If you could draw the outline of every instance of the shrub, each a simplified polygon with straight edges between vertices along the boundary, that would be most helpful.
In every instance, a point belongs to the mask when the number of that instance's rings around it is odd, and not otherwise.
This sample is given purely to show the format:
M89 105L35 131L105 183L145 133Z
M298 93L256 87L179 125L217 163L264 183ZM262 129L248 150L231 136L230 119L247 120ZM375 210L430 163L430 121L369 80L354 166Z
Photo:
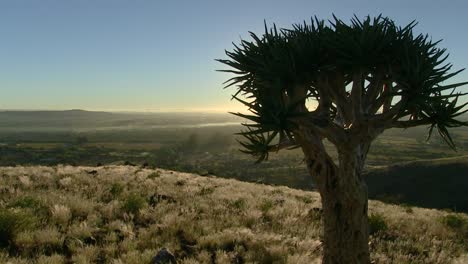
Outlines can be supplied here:
M123 192L124 188L124 186L120 183L113 183L109 191L114 198L118 196Z
M29 196L23 196L21 197L20 197L8 204L9 209L10 208L17 208L28 209L32 210L35 214L36 215L38 215L43 218L47 217L48 213L48 207L40 200L36 198Z
M179 180L177 181L176 181L175 185L178 186L184 186L186 182L183 180Z
M154 179L160 177L161 175L159 171L155 171L157 172L154 172L148 175L147 178L152 179Z
M9 208L10 207L24 208L35 209L41 206L42 205L40 201L32 197L28 196L22 196L24 197L20 197L14 201L9 204Z
M369 232L371 235L377 233L381 231L384 231L388 229L388 227L383 216L379 214L372 214L368 217L369 227Z
M274 205L272 201L270 200L265 200L261 203L260 208L260 210L265 213L269 211L269 210L273 208Z
M124 202L122 208L125 212L129 213L136 214L138 213L140 209L144 208L146 205L146 200L142 197L139 195L135 193L133 193L129 195Z
M30 229L36 225L37 219L32 214L28 213L16 212L8 210L2 209L0 211L0 248L4 248L9 246L14 239L17 233L23 230Z
M442 222L448 227L454 229L459 229L463 228L466 224L467 221L465 219L458 215L452 214L450 214L443 217Z
M407 204L401 204L402 208L404 208L406 213L410 214L414 213L414 212L411 206Z

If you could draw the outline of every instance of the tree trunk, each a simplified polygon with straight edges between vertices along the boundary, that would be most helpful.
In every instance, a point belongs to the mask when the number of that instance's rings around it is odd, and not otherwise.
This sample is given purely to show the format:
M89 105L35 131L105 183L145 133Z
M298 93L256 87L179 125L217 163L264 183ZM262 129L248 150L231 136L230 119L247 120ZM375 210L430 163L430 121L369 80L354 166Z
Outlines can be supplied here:
M337 167L330 158L322 158L318 157L317 153L312 153L303 147L309 171L316 183L322 199L324 226L323 259L323 264L340 264L344 263L349 264L366 264L370 263L370 258L368 244L368 220L367 216L368 208L368 196L367 187L361 175L365 154L361 153L360 148L339 150L339 164Z

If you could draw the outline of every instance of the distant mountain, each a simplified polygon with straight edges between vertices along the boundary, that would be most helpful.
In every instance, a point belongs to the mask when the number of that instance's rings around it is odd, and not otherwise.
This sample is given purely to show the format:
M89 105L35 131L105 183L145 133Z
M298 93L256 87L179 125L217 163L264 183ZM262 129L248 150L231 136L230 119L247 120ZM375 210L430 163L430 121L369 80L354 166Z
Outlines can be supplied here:
M436 208L449 208L453 210L464 212L468 212L468 156L461 156L463 157L419 161L411 162L373 169L366 174L366 178L369 188L369 197L372 199L377 199L389 202L400 203L405 203L421 207Z

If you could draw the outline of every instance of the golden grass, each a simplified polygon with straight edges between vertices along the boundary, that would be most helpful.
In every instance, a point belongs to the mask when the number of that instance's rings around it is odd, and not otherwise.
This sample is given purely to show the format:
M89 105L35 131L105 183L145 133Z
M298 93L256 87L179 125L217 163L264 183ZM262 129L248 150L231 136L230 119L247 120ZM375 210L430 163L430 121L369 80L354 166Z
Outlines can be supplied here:
M52 167L0 167L0 211L5 212L21 213L35 219L35 228L27 230L14 230L9 246L0 250L0 263L29 263L32 259L37 263L62 263L71 261L75 263L148 263L161 247L169 248L181 263L290 263L319 263L321 252L321 217L319 209L320 199L317 193L211 177L201 177L190 174L161 170L152 170L129 166L85 167L60 166ZM455 227L446 225L442 218L450 214L461 219L466 223L468 216L435 210L403 207L370 201L370 214L382 215L387 228L371 236L372 259L377 263L465 263L468 259L467 224ZM97 170L96 174L87 172Z

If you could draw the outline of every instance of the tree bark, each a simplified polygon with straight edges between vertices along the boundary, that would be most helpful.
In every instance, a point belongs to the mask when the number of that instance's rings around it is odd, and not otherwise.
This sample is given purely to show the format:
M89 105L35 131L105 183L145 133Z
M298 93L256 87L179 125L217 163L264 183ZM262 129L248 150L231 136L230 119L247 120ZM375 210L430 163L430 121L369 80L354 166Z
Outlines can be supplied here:
M367 187L361 175L364 161L367 152L367 148L361 150L361 147L339 149L339 165L335 165L329 157L320 154L304 145L303 148L310 175L314 178L321 196L323 212L324 231L323 248L323 264L366 264L370 263L370 257L368 243L369 234L367 213L368 211L368 196Z

